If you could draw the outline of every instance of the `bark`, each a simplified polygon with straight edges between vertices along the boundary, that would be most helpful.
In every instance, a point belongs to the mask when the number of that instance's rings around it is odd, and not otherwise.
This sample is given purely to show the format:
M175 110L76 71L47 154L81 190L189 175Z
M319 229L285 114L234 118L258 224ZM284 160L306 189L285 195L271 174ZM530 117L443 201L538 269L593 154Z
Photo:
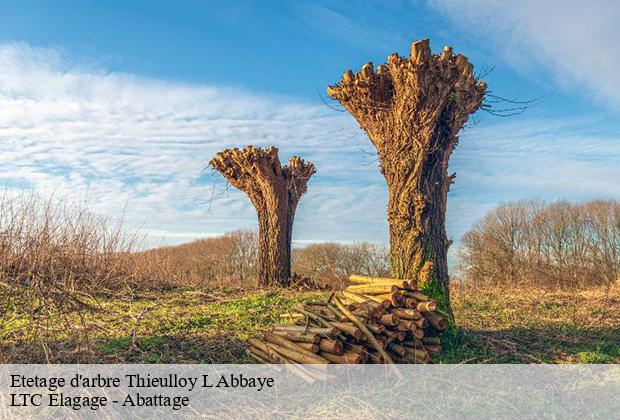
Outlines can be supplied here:
M351 323L339 322L333 322L334 327L338 329L344 333L358 340L364 340L364 334L361 329L360 329Z
M396 308L391 312L395 315L402 319L412 320L416 320L420 318L421 314L415 310L409 309Z
M268 343L266 343L254 338L248 339L248 343L258 349L264 353L268 355L269 359L272 363L291 363L290 359L287 359L269 347Z
M327 337L332 338L338 336L339 332L335 327L324 328L324 327L298 326L296 325L279 325L274 328L278 330L298 332L300 333L317 334L321 335L321 337Z
M416 305L416 310L421 313L435 311L437 308L436 303L431 301L426 301L428 302L421 302Z
M363 354L351 351L347 351L340 355L333 354L328 352L321 352L318 354L333 363L340 364L360 364L364 362L365 358Z
M325 352L338 355L342 355L344 351L344 347L342 341L338 340L334 340L322 339L319 343L320 350Z
M377 321L381 324L387 326L394 326L398 324L400 320L399 319L396 315L392 314L388 314L381 316L381 318Z
M395 343L389 343L387 346L389 350L393 351L395 353L399 356L401 357L405 357L407 353L407 349L403 346L399 344Z
M309 343L301 342L296 344L308 351L316 354L317 353L320 351L320 347L318 343Z
M273 333L284 337L289 340L295 342L308 343L317 344L321 341L321 337L319 334L303 333L296 332L290 331L282 331L274 330Z
M439 345L441 344L441 340L440 337L426 337L421 340L424 345Z
M374 336L361 321L346 308L339 299L338 297L334 297L334 302L339 309L363 332L372 346L383 358L387 364L393 364L393 361L390 356L386 353L381 345Z
M346 289L351 292L356 293L371 295L377 295L389 293L392 291L392 283L373 283L375 284L356 285L350 286Z
M258 349L254 347L249 347L246 351L250 356L254 357L263 363L268 363L266 364L272 363L272 362L269 355L261 350Z
M366 63L358 73L346 72L339 83L327 89L329 95L340 102L355 118L368 135L377 150L381 170L388 186L388 220L390 237L392 277L417 280L420 288L437 291L449 308L447 253L449 243L445 229L447 194L454 177L448 175L448 160L458 141L458 134L470 115L481 106L487 84L474 78L473 67L463 55L452 55L452 48L446 47L440 55L431 54L429 43L427 39L412 43L411 57L389 56L386 64L374 68L372 63Z
M347 291L342 291L342 295L349 300L355 303L363 303L369 301L364 296L359 294Z
M318 364L327 363L327 361L302 347L301 343L295 343L282 337L270 332L265 332L264 337L265 341L275 350L284 356L300 363Z
M258 282L260 286L287 286L291 276L291 251L293 222L298 202L307 189L307 182L316 171L313 165L295 156L284 166L280 165L277 148L273 147L265 149L249 146L243 149L227 149L218 153L209 163L226 178L230 184L247 194L257 211L259 230L258 265Z

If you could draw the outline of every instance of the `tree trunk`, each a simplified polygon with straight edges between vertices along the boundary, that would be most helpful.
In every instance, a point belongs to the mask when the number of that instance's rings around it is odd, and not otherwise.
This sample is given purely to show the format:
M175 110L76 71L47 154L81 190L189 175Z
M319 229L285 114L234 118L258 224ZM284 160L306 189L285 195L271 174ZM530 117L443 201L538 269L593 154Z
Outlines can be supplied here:
M314 166L297 157L292 158L286 166L282 167L279 161L276 148L262 149L249 146L244 149L227 149L217 154L210 164L217 170L234 186L245 192L249 196L257 211L259 230L258 263L258 285L263 286L287 286L291 276L291 259L292 231L295 212L298 202L307 189L307 182L315 172Z
M445 227L445 220L447 205L447 195L453 177L448 176L447 163L451 152L450 148L439 150L413 150L407 155L400 154L396 156L389 154L382 156L382 167L388 188L388 207L387 211L390 239L390 258L392 277L417 280L418 287L426 291L444 303L446 309L450 310L447 252L449 244ZM432 132L433 137L438 133Z
M337 100L355 117L376 148L379 156L381 169L388 187L388 219L390 235L392 276L400 278L415 279L421 287L444 303L445 309L450 310L447 259L448 240L445 229L447 193L454 176L447 176L448 160L458 141L458 133L470 115L482 105L487 84L474 78L473 67L463 55L453 55L451 47L446 47L441 54L432 55L429 42L426 38L411 45L411 57L401 57L394 53L388 57L387 63L374 69L372 62L365 64L358 73L346 71L338 84L327 88L328 95Z
M397 278L408 279L417 279L419 288L425 289L437 287L449 303L447 252L448 239L445 228L445 220L447 193L452 180L447 173L447 167L437 152L427 155L421 154L409 157L406 161L412 163L412 168L405 172L408 176L387 180L388 190L388 219L390 239L390 258L392 275ZM432 272L424 272L424 266L432 261ZM415 167L420 168L419 172L414 171ZM434 281L435 285L429 284Z
M287 284L290 277L290 265L289 252L287 249L288 224L286 218L276 209L265 208L259 211L257 210L259 225L258 268L259 286L279 285L283 286Z

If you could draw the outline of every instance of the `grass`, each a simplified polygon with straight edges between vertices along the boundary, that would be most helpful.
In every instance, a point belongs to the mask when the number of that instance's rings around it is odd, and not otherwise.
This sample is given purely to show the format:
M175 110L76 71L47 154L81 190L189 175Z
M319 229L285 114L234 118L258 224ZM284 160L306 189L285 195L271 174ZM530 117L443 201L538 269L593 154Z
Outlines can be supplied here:
M297 293L285 290L184 288L165 291L150 291L137 294L100 297L98 309L85 312L82 317L66 314L58 316L56 325L49 328L44 341L28 339L35 332L26 330L28 324L19 319L0 327L1 362L129 363L249 363L244 353L244 341L282 321L280 315L286 313L296 302L320 299L326 292ZM487 288L478 290L454 289L453 306L458 329L444 338L444 351L434 357L437 363L620 363L620 290L616 289L607 293L603 290L575 292L550 292L536 289L516 290ZM75 337L88 337L78 341Z
M0 332L0 354L7 355L5 362L123 363L227 363L248 362L244 352L244 341L251 335L267 329L281 321L280 315L286 312L297 302L319 298L320 294L315 292L295 293L279 290L205 289L189 288L173 290L141 292L137 295L99 298L97 309L69 318L58 316L58 326L46 331L45 346L38 340L32 340L32 332L24 330L22 321L6 325ZM86 337L79 341L74 337ZM70 327L66 322L74 322Z
M478 290L456 290L453 296L456 321L459 327L458 331L445 339L445 351L436 358L438 362L455 363L620 363L620 286L608 291L603 289L584 291L550 291L532 288L512 290L508 288L486 288Z

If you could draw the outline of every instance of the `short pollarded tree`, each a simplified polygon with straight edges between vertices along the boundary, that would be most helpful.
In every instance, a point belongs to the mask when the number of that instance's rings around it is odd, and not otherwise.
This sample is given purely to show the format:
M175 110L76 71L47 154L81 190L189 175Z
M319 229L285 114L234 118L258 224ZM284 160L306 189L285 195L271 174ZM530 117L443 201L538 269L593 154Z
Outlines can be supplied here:
M432 54L428 38L411 44L411 57L401 57L394 53L389 56L385 65L379 65L375 71L372 63L365 64L357 74L347 70L338 84L327 88L328 95L337 100L350 112L366 132L378 152L380 168L388 187L388 220L390 235L392 276L403 278L416 278L423 287L431 287L445 298L445 303L449 306L447 251L449 244L445 229L445 219L447 194L454 177L448 175L448 161L453 149L458 144L458 134L470 115L481 107L487 85L474 76L473 67L465 56L453 53L449 46L439 55Z
M260 286L286 286L289 282L291 274L291 250L293 222L298 202L307 189L307 182L316 171L313 164L295 156L285 166L281 166L277 148L271 147L266 149L248 146L243 149L227 149L219 153L210 161L210 165L222 174L230 184L247 194L257 211L259 228L258 267L258 281Z

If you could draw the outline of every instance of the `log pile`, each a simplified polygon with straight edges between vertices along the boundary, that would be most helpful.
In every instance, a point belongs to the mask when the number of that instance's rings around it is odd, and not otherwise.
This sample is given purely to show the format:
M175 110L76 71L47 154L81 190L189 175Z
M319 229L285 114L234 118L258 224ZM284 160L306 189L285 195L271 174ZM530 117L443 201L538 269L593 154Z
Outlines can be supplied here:
M370 363L432 363L431 354L441 351L440 335L447 327L446 320L437 308L437 302L420 292L414 281L351 275L350 280L352 284L347 289L332 295L327 301L309 302L294 307L291 313L283 315L289 323L277 326L261 338L249 339L248 355L263 363L322 364L335 363L353 364Z

